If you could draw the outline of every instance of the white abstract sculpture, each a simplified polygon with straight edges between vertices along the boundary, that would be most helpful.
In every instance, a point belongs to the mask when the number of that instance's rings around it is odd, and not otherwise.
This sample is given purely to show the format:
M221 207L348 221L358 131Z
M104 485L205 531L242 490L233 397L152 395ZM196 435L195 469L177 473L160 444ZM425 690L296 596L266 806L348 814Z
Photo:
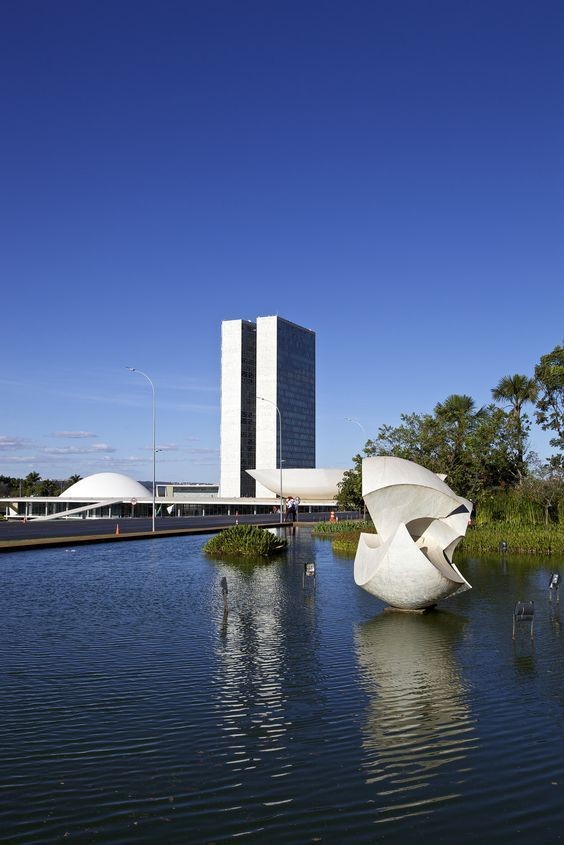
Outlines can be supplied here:
M419 610L433 606L439 600L471 587L452 562L454 549L465 533L471 515L472 503L456 495L438 475L413 462L393 457L365 458L362 463L362 494L378 534L361 533L354 564L354 577L357 584L394 607L409 610Z

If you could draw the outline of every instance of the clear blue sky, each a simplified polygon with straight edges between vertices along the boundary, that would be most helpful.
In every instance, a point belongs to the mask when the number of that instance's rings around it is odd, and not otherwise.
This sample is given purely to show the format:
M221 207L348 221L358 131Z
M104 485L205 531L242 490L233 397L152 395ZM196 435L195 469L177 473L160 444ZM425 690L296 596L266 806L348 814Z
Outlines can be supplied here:
M317 331L317 466L346 466L365 440L356 419L371 436L382 423L398 424L401 413L430 411L451 393L470 394L479 406L492 400L490 391L505 374L526 373L564 337L564 4L559 0L301 0L204 0L3 0L0 11L0 71L2 129L0 133L0 268L3 297L0 429L0 474L58 477L108 470L151 478L151 394L148 382L124 368L133 365L149 374L157 388L158 477L162 480L219 481L220 320L276 314ZM544 455L548 437L534 428L531 445Z

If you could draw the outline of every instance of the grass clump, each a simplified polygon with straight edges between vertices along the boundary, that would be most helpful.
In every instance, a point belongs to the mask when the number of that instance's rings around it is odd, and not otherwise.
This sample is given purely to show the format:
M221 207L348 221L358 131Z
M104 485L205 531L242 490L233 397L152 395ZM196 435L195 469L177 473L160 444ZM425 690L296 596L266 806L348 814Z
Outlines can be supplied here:
M501 522L492 524L471 526L456 551L468 554L494 554L499 552L500 544L504 540L508 545L508 552L516 554L559 555L564 555L564 526L559 525L547 526L525 526L519 527L507 522Z
M226 529L210 539L203 548L205 552L212 555L225 555L237 557L269 557L285 550L288 544L286 539L275 536L269 531L258 526L250 525L236 525Z
M319 536L330 536L354 533L358 536L361 532L370 533L375 533L375 529L372 521L368 520L364 521L360 520L344 520L333 522L327 521L316 524L312 529L312 533Z
M316 524L313 529L312 533L317 536L326 538L331 540L332 546L334 551L341 553L355 555L358 544L358 541L361 533L377 533L371 520L362 521L356 520L344 520L336 522L324 522Z

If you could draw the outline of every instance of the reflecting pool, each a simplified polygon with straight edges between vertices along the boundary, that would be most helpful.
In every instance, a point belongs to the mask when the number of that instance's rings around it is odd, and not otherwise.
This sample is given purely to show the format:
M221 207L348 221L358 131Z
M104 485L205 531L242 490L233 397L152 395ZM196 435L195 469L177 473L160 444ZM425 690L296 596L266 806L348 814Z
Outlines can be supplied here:
M329 541L312 538L308 528L298 526L286 554L270 564L234 564L208 558L202 551L206 536L4 554L0 558L1 681L0 686L0 843L215 843L235 841L278 843L474 843L553 842L562 836L564 773L562 643L559 604L549 601L549 574L564 569L564 560L512 557L456 561L474 589L444 602L439 610L422 616L392 612L354 584L351 558L335 556ZM528 624L518 623L516 641L511 640L515 601L535 601L534 642ZM220 580L227 578L229 609L225 612ZM305 575L305 563L315 563L315 576Z

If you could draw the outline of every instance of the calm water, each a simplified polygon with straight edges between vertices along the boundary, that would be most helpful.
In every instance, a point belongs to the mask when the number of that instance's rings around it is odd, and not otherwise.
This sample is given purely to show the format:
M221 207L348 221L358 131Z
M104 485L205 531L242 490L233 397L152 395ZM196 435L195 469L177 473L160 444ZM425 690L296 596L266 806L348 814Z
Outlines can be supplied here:
M473 843L554 842L564 838L563 646L558 606L547 601L549 573L564 568L564 561L514 558L458 561L473 590L443 603L441 610L424 616L384 612L384 606L354 585L351 559L334 557L329 541L313 540L307 529L299 528L287 556L266 566L239 566L208 559L200 550L206 538L192 537L1 555L0 560L0 786L0 843L216 843L232 841L279 843ZM526 624L519 627L515 645L512 641L512 613L516 600L536 601L534 648ZM227 576L230 613L224 619L220 580ZM318 574L304 583L303 564L315 560Z

